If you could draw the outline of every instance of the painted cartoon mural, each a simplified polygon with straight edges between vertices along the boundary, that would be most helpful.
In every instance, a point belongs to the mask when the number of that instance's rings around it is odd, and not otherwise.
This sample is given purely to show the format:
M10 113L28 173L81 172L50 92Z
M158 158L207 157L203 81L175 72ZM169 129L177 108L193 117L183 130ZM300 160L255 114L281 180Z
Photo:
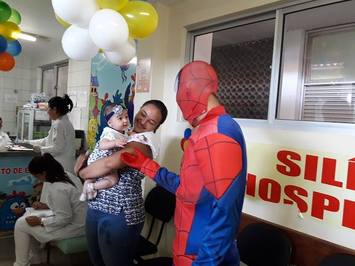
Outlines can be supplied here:
M25 208L35 199L35 194L34 187L36 180L29 172L27 167L29 162L32 158L32 156L25 156L23 157L5 157L0 159L0 235L12 230L17 219L25 212Z
M3 192L0 196L0 230L5 231L12 230L18 217L20 217L25 211L26 207L30 206L25 193L26 192L20 192L18 194L15 190L11 195L7 195Z
M135 93L135 86L136 66L132 64L121 66L117 66L107 61L102 54L99 54L93 58L91 66L91 86L89 108L88 140L89 149L93 149L96 142L99 138L103 129L106 125L105 117L103 112L106 106L112 103L120 104L126 107L128 110L129 119L132 126L133 121L134 107L133 101Z

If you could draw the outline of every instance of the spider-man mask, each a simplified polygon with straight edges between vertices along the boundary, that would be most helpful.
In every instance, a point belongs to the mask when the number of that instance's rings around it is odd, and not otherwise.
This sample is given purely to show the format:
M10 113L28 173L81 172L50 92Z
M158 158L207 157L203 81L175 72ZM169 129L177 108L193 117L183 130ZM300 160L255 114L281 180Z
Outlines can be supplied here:
M197 126L199 122L197 118L207 111L207 105L209 96L214 93L217 93L218 85L217 75L212 66L205 62L201 61L194 61L184 66L179 73L176 81L177 91L176 100L182 112L184 117L193 127Z

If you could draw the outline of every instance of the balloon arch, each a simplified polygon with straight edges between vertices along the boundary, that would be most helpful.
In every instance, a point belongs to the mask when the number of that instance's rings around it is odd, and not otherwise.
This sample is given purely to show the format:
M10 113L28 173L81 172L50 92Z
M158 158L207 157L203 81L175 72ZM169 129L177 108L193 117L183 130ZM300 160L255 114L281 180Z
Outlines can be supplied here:
M136 54L136 44L135 39L143 39L147 37L156 30L158 23L158 15L155 9L150 3L143 1L113 0L52 0L52 5L58 22L67 29L63 35L62 40L62 47L67 56L75 60L88 60L95 56L99 51L103 52L108 60L117 65L123 65L128 63Z
M16 56L20 54L22 50L22 47L19 41L17 40L21 32L21 31L18 25L21 23L21 15L16 9L12 8L6 3L4 1L0 1L0 71L9 71L14 68L15 64L14 56Z

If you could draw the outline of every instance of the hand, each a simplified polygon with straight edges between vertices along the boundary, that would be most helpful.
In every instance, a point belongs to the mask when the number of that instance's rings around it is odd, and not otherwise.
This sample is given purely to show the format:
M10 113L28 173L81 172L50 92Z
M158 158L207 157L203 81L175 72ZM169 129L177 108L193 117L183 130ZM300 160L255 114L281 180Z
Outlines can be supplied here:
M48 209L48 206L44 203L36 201L37 202L33 202L32 207L33 208L37 210L46 209Z
M121 153L120 157L122 162L123 162L130 167L140 170L147 159L149 160L149 158L141 152L138 148L134 148L134 154L127 152L125 152Z
M147 176L152 177L150 178L155 178L156 174L160 168L159 164L142 153L139 149L135 147L134 150L135 153L133 154L126 152L122 152L120 155L120 160L130 167L134 168L140 171Z
M80 154L78 157L74 166L74 173L78 176L80 170L86 167L87 165L87 161L90 154L88 151L84 154Z
M41 218L36 216L29 216L25 218L25 219L28 224L28 225L33 226L37 226L41 225Z
M116 147L120 147L123 148L127 143L127 141L123 139L118 139L116 140L115 141L115 145Z
M41 148L42 147L35 145L32 147L34 152L37 153L41 153Z

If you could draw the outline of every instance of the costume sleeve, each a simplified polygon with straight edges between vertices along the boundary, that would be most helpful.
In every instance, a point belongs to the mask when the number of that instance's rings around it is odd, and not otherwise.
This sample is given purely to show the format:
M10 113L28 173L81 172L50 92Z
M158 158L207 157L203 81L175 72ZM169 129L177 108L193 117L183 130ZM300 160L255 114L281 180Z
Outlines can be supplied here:
M42 154L45 153L49 153L54 156L61 154L64 150L66 145L73 145L73 143L66 143L66 139L65 136L66 132L65 125L61 122L59 122L59 123L53 126L51 130L53 130L52 134L53 144L48 146L42 146L41 149Z
M71 184L67 184L64 186L60 183L61 187L56 189L55 185L52 185L50 190L48 194L48 207L54 212L54 216L44 218L43 223L45 227L47 232L50 232L64 227L71 222L73 216L70 199L70 190L69 186L73 186Z
M174 194L175 194L178 187L180 183L180 179L179 175L176 174L163 167L161 167L158 171L156 175L153 179L159 185L163 187L170 192Z
M195 153L199 167L204 177L204 187L210 194L213 201L210 218L207 224L201 246L193 265L206 265L215 266L220 265L228 250L234 238L240 219L245 187L245 174L241 175L243 164L243 152L240 144L233 139L225 135L217 133L206 137L202 139L196 144Z

